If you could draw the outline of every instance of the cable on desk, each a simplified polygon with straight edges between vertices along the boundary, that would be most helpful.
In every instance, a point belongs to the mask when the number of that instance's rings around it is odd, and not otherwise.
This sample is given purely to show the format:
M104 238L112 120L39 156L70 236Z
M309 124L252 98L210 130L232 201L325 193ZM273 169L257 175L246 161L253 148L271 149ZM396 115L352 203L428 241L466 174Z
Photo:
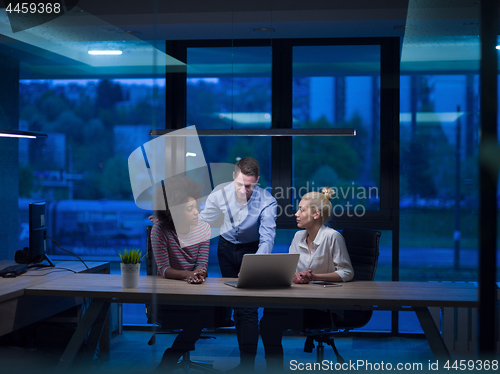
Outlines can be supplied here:
M55 268L55 269L43 274L35 274L29 275L31 274L26 274L23 276L28 276L35 277L44 276L48 275L52 273L61 272L58 270L66 271L70 271L74 273L76 273L78 272L71 269L65 268ZM38 270L47 269L45 268L41 268L39 269L35 269Z
M65 252L79 259L85 266L89 271L89 267L86 264L79 256L75 254L70 251L63 248L52 238L49 236L47 236L56 246Z

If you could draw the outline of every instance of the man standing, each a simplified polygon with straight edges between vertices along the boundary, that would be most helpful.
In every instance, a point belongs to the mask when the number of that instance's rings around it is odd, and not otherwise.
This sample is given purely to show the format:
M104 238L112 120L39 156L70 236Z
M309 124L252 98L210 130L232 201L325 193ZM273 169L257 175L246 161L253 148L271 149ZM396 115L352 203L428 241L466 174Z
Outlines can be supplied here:
M243 254L262 253L260 254L271 253L274 244L276 224L277 201L269 192L257 186L259 178L259 164L254 158L246 157L237 162L233 176L233 182L217 186L207 199L204 208L198 218L211 224L223 213L225 218L221 227L217 253L222 277L230 277L235 278L239 275ZM259 333L257 308L234 308L234 320L240 352L240 365L235 368L235 372L246 371L253 371L257 349Z

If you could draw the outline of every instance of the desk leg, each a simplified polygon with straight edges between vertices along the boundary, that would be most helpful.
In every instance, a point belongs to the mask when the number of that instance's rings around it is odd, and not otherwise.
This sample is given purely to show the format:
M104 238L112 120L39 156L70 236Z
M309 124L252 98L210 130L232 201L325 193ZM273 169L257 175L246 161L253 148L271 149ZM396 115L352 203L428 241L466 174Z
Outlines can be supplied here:
M92 359L106 320L110 305L108 301L104 299L93 299L90 304L88 309L72 337L61 358L57 367L57 370L62 373L67 373L78 353L88 334L87 349L82 358L85 359L85 363L90 363Z
M121 335L123 334L123 305L122 303L118 303L117 307L118 309L118 334Z
M100 338L98 343L99 349L99 353L102 361L105 362L109 361L110 357L110 353L111 331L111 319L108 314L108 318L106 318L105 323L102 330L101 338Z
M418 318L422 328L430 346L431 350L436 358L437 359L451 359L450 354L444 342L440 333L433 320L428 308L416 308L415 312Z

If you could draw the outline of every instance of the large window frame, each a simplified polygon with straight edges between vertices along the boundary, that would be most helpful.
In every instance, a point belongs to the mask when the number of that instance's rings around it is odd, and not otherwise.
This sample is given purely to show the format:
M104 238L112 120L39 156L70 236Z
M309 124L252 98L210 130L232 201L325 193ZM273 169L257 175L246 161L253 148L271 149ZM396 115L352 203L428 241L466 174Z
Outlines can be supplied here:
M292 129L292 50L294 46L371 45L380 45L381 51L380 103L380 141L381 157L380 184L380 210L367 212L363 217L342 217L335 222L340 227L351 224L366 227L394 230L395 215L399 207L399 179L394 177L394 172L399 173L399 154L394 150L394 146L399 144L399 38L371 38L329 39L293 39L251 40L171 41L167 42L167 53L180 60L186 62L188 48L203 47L224 47L271 46L273 51L272 64L272 129ZM186 127L186 72L171 71L167 69L166 116L166 129L180 129ZM272 180L273 188L292 185L292 142L290 137L272 137ZM278 228L295 228L295 220L291 217L278 217ZM283 199L277 202L284 207L291 202Z
M400 130L399 126L400 98L400 38L389 37L385 38L359 38L339 39L329 38L305 39L195 40L166 42L166 53L179 60L187 63L187 48L213 47L272 46L272 129L292 129L293 73L293 46L374 45L380 45L380 203L380 210L367 211L362 217L351 217L343 216L335 219L334 228L339 229L348 226L392 231L392 270L391 279L395 281L399 280L399 204ZM186 72L170 71L167 67L166 78L166 129L180 129L186 127ZM282 186L292 186L293 167L292 162L292 136L274 136L271 140L271 180L273 191ZM277 229L296 229L296 223L293 217L282 216L277 219ZM398 313L392 312L392 332L398 332ZM282 198L277 200L282 209L291 203L291 198Z

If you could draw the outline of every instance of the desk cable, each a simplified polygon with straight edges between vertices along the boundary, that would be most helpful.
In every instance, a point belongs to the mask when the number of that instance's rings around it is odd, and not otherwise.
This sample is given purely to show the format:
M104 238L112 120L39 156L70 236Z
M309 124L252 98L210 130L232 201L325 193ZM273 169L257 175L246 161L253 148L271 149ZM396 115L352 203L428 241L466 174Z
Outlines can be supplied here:
M49 275L49 274L58 272L63 271L70 271L74 273L76 273L78 272L72 269L58 267L48 272L41 274L26 274L23 276L30 277L36 277ZM43 267L43 268L36 269L38 270L47 269L47 267Z
M75 254L70 251L63 248L52 238L49 236L47 236L56 246L65 252L79 259L85 266L89 271L89 267L86 264L79 256Z

